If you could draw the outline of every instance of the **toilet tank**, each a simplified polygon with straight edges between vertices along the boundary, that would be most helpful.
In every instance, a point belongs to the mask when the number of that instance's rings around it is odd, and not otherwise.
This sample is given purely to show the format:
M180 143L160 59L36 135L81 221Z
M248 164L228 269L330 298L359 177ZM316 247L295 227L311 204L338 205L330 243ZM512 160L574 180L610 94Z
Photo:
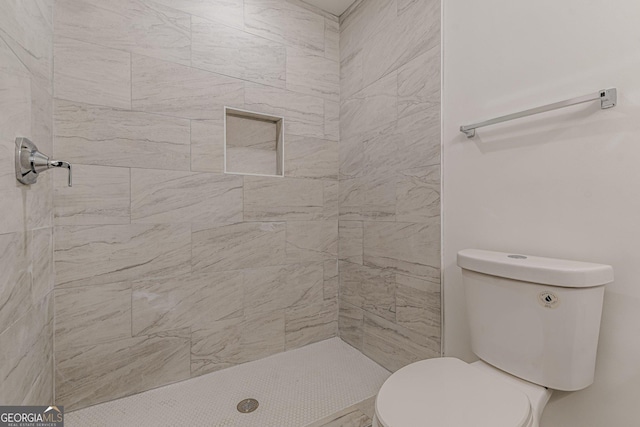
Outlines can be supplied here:
M459 251L457 263L462 269L472 349L478 357L494 366L515 376L552 389L570 391L582 389L593 383L604 291L604 285L613 281L613 268L607 265L471 249Z

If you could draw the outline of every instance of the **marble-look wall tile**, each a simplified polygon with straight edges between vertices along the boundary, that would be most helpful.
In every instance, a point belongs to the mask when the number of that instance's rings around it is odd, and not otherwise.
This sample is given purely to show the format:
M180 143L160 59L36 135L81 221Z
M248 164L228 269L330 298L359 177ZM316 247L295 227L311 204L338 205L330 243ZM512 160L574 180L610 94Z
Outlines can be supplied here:
M396 38L403 41L401 48L397 66L403 65L425 52L437 46L440 46L441 40L441 2L437 0L426 0L418 2L408 2L404 0L400 0L398 8L398 22Z
M339 27L339 23L330 19L325 18L325 47L324 54L326 58L332 60L336 62L340 62L339 41L340 32Z
M395 154L393 160L398 165L398 169L402 170L420 167L433 166L439 165L441 157L440 118L440 106L433 106L421 112L400 118L396 125L394 142L396 147Z
M40 301L52 291L54 287L53 248L53 229L50 227L31 230L31 238L28 243L30 255L32 283L32 301L34 304ZM3 273L9 270L2 268Z
M323 218L326 220L338 220L339 204L339 185L338 181L331 180L327 180L323 182Z
M204 18L217 23L236 28L244 29L244 19L243 15L244 9L244 0L153 0L157 3L163 4L168 7L182 11L198 17Z
M286 224L281 222L246 222L237 224L221 225L195 230L192 239L192 261L193 271L226 271L243 269L249 267L262 267L285 264L285 246Z
M286 139L285 160L285 175L288 176L304 178L320 178L337 180L338 176L338 143L339 142L305 137L292 136Z
M241 106L243 102L244 85L242 81L202 70L142 56L132 55L132 106L134 110L163 114L192 119L222 119L224 113L223 106Z
M363 263L363 223L360 221L339 221L339 239L338 254L340 260L362 265Z
M324 99L315 96L293 92L273 87L250 83L245 83L245 107L252 111L284 117L285 135L293 135L325 138L324 124Z
M193 331L211 328L219 320L242 317L243 313L242 301L243 297L243 276L241 271L227 272L189 273L173 277L147 280L143 279L133 282L132 309L132 330L134 336L142 335L184 328L189 328Z
M440 105L440 89L441 83L440 68L441 64L440 49L439 44L398 69L398 117L404 117Z
M97 344L131 337L131 329L132 325L131 316L131 283L121 283L90 286L84 286L67 289L56 289L55 294L55 331L56 347L62 349L73 347Z
M340 141L340 103L324 100L324 126L325 138L329 140L336 141Z
M303 262L322 261L334 259L335 260L338 254L338 225L336 221L288 221L286 227L286 258L288 262Z
M281 43L305 48L323 53L325 46L324 32L325 24L324 17L308 10L295 2L276 0L244 0L244 18L246 31L250 32Z
M0 235L0 271L2 271L2 275L0 275L0 332L5 330L23 314L25 308L29 307L32 301L31 276L29 271L30 263L29 249L27 245L28 237L28 233L12 233Z
M131 281L142 277L155 278L190 270L189 260L191 255L191 241L190 224L133 224L126 225L72 226L61 226L56 228L55 258L56 286L60 288Z
M363 266L340 261L340 273L341 300L369 312L385 318L386 319L395 322L396 316L395 274L393 272L372 267Z
M324 184L321 180L290 178L266 178L245 176L244 181L244 220L249 221L315 220L325 219L324 210Z
M339 325L339 334L340 338L358 350L362 350L363 342L364 311L360 308L346 302L341 299L339 303L339 317L338 321Z
M40 405L53 402L53 301L52 294L48 294L37 304L32 307L25 305L14 323L0 334L0 392L0 401L4 405Z
M55 39L54 54L56 59L54 69L54 89L56 98L92 104L96 104L127 109L131 107L131 60L130 53L61 37Z
M72 188L67 186L67 175L60 173L54 175L54 193L55 197L54 212L54 221L56 225L130 224L130 170L126 168L73 164L74 184Z
M362 350L364 354L385 368L393 372L411 363L429 358L440 357L440 351L430 348L424 344L425 339L419 334L375 315L364 312L363 345Z
M218 120L191 120L191 171L223 173L224 169L224 125L222 119Z
M342 55L340 66L340 82L341 102L350 98L355 94L364 88L363 77L363 69L362 50L360 49L347 56Z
M419 333L423 337L426 339L426 345L434 350L440 350L441 324L441 313L440 306L441 302L440 293L440 284L401 275L396 275L396 310L397 324Z
M190 166L189 120L143 113L57 100L55 104L55 156L76 164L149 168L188 170Z
M30 86L31 92L31 132L30 136L33 141L38 141L38 146L42 152L51 153L53 148L53 99L51 94L44 88L33 82Z
M372 39L375 34L381 31L388 30L397 18L397 7L396 0L368 0L358 4L348 15L341 17L340 30L340 53L342 58L348 57Z
M190 15L172 8L166 7L150 0L111 0L107 2L98 0L57 0L55 10L55 24L56 36L60 36L97 44L138 54L150 56L185 64L190 64Z
M266 267L255 269L244 270L244 308L252 313L260 313L271 312L296 305L302 306L315 303L317 304L323 302L323 267L321 263L297 264L285 266Z
M241 339L242 350L241 359L242 363L260 359L281 352L285 350L285 319L284 310L279 310L267 313L245 313L245 320L243 326L243 333Z
M422 223L437 222L440 215L440 166L430 166L432 167L410 169L401 172L397 175L396 190L396 217L397 221Z
M385 77L358 92L351 97L342 102L340 118L340 133L342 137L349 137L355 134L375 129L393 122L397 119L397 73L393 72Z
M339 296L339 276L338 261L334 259L324 261L323 266L324 278L323 295L325 300L337 300Z
M123 397L163 385L190 378L190 342L188 330L150 336L120 340L95 345L61 349L56 348L56 402L70 411L91 405Z
M337 301L324 301L320 303L299 305L285 309L285 344L287 350L301 347L312 343L331 338L337 335L338 325L338 306Z
M220 74L267 85L284 88L288 83L290 78L288 66L291 59L287 55L287 50L284 45L247 32L199 18L194 16L192 20L192 55L191 66Z
M340 93L339 88L339 63L335 61L328 59L321 53L313 53L306 50L288 47L287 49L286 68L286 85L287 89L301 93L318 96L334 102L339 102Z
M394 222L364 222L364 261L365 265L391 270L400 273L436 282L440 281L440 222L429 224L421 224Z
M229 222L241 222L243 217L243 181L241 176L144 169L131 169L131 221L135 223L171 223L196 222L202 224L209 224Z

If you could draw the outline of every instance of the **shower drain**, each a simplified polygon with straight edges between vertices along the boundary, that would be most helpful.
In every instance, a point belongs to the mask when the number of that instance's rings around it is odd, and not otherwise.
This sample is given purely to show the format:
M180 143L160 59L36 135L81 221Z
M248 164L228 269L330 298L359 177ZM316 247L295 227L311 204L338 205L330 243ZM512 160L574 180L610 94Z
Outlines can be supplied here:
M259 403L256 399L248 398L250 399L245 399L239 402L237 406L237 410L242 413L250 413L254 411L258 408L259 404Z

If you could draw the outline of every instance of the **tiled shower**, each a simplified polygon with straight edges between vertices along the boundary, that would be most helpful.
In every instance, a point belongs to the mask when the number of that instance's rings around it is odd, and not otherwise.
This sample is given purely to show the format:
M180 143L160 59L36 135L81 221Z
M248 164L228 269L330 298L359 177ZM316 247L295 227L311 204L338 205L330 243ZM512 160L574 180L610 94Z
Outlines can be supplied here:
M297 0L5 0L0 6L0 158L2 162L0 218L0 403L5 404L60 404L70 412L338 337L390 372L415 361L441 355L440 261L440 1L358 0L340 18ZM225 173L225 106L284 119L284 177ZM73 187L68 187L63 171L46 172L29 188L15 182L14 139L28 136L44 152L73 164Z

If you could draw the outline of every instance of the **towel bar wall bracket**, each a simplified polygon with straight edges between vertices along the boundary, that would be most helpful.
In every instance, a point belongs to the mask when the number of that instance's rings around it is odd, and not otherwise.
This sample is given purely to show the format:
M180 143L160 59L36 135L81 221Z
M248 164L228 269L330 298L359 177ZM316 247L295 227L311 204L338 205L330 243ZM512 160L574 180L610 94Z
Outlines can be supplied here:
M608 109L616 106L617 102L617 88L610 88L601 90L595 93L543 106L530 109L516 113L511 114L470 125L460 126L460 131L466 134L468 138L473 138L476 134L476 129L482 127L488 126L529 116L575 105L596 100L600 100L601 105L601 109Z

